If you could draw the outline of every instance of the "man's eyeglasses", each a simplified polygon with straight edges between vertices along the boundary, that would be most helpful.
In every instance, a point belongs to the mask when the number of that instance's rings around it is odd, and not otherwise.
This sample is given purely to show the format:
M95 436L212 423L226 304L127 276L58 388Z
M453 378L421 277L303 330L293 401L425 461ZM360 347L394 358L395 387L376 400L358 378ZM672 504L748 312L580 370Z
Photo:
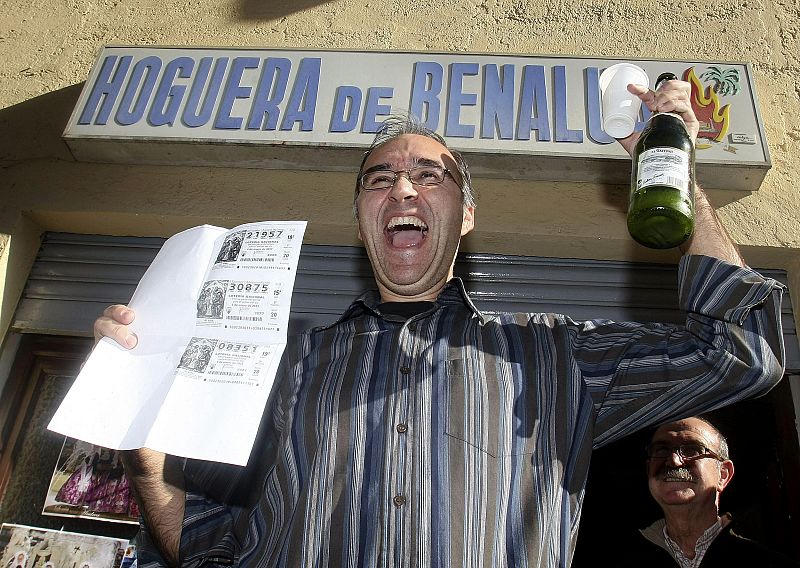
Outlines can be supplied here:
M404 170L395 171L389 170L376 170L364 173L359 178L359 187L363 190L369 191L387 189L393 186L400 175L406 175L411 183L418 186L430 187L437 186L443 183L447 175L453 177L449 170L441 166L431 165L424 165Z
M700 444L684 444L676 446L660 443L646 445L646 452L649 459L654 459L661 460L669 458L672 454L677 453L680 458L685 462L706 458L713 458L719 461L726 461L721 456L712 450Z

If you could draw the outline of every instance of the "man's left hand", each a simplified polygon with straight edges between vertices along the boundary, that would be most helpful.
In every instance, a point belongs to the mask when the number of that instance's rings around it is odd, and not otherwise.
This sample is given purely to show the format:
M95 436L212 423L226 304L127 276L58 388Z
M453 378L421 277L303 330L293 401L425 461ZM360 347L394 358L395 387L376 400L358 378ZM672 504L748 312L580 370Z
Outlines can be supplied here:
M631 84L627 87L629 92L638 96L651 112L671 112L679 114L684 121L691 138L694 144L699 130L699 123L695 115L690 102L691 86L688 82L677 80L663 82L657 92L643 86ZM633 155L635 145L639 138L639 133L635 132L626 138L618 140L630 155Z

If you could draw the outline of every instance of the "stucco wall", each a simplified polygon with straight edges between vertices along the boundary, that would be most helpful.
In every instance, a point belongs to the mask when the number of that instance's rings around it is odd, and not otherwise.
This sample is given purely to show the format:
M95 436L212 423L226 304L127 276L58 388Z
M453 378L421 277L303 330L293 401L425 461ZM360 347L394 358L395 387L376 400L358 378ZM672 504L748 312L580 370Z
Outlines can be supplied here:
M205 222L227 225L263 218L308 218L307 242L345 244L356 243L350 205L352 182L351 175L212 168L152 167L76 163L59 136L99 49L103 44L273 47L370 50L419 50L703 60L742 61L752 64L773 166L759 192L714 191L711 196L728 228L752 265L787 268L795 282L800 253L798 173L800 129L800 7L795 1L777 2L741 1L652 3L614 0L543 2L456 0L450 2L357 0L279 2L274 0L177 0L167 3L150 0L6 0L0 18L0 204L0 242L5 244L0 271L0 338L7 325L34 251L29 238L39 230L167 236L182 228ZM476 231L465 240L464 250L572 257L672 261L675 252L654 253L635 246L627 236L624 223L626 188L579 184L476 180L479 194Z

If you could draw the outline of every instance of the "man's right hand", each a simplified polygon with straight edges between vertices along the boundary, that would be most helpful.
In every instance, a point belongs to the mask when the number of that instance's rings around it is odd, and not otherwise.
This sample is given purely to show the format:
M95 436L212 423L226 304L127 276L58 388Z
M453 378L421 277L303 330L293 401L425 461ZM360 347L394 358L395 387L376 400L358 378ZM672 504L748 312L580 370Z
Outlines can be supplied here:
M133 450L127 450L120 452L126 475L132 486L151 538L155 543L170 566L177 566L179 562L179 548L185 501L183 474L179 459L145 448ZM97 343L102 337L109 337L122 346L131 349L137 345L138 339L128 326L135 320L135 312L126 306L118 304L107 307L102 315L94 321L94 336Z
M131 332L128 326L134 321L135 317L134 311L124 305L117 304L109 306L104 310L103 315L96 319L94 323L94 335L96 344L103 337L108 337L114 340L122 346L131 349L137 345L138 339L135 334Z

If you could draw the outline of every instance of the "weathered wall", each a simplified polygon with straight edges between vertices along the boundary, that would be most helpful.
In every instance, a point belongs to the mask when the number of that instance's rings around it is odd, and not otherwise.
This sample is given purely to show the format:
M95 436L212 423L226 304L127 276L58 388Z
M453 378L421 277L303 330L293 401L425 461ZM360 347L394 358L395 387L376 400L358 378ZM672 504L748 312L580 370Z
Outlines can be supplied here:
M263 218L308 218L308 243L355 244L350 204L352 180L350 175L211 168L146 167L76 163L59 137L99 48L105 44L268 47L573 55L606 57L741 61L752 63L773 166L760 190L751 194L717 190L711 195L734 239L743 245L751 264L796 270L800 261L800 193L797 189L799 153L793 150L800 138L800 7L794 0L782 2L743 1L654 3L616 0L542 2L455 0L444 4L421 0L298 0L177 0L167 3L146 0L5 0L0 11L0 156L0 233L5 244L0 271L0 338L9 321L33 254L29 236L39 230L167 236L182 228L204 222L226 225ZM631 243L624 228L625 188L578 184L475 180L479 191L478 228L464 243L463 249L516 254L671 261L675 254L647 252Z

